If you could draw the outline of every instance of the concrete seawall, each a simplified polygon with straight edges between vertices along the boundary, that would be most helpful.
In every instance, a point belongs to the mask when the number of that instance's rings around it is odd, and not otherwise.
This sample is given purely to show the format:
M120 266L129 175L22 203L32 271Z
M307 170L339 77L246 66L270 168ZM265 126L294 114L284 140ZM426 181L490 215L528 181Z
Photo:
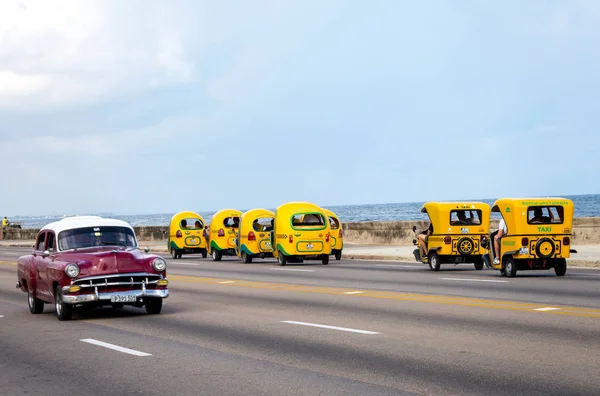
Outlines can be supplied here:
M364 245L411 245L414 235L412 229L413 225L417 226L418 231L424 230L429 224L425 221L396 221L392 222L369 222L343 223L344 239L345 243L352 243ZM574 220L573 231L573 244L580 245L593 245L600 244L600 217L591 217L589 218L578 218ZM145 226L143 227L134 227L139 243L148 242L166 241L168 237L168 226ZM5 240L32 240L36 238L39 229L27 229L5 228ZM497 229L498 221L493 219L491 229Z

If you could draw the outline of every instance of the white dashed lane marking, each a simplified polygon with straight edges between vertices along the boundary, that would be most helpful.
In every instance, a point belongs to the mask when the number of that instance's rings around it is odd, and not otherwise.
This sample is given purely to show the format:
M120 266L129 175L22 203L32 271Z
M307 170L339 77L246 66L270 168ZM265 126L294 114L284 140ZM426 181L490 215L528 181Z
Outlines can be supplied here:
M319 324L303 322L291 321L281 321L284 323L305 326L314 327L327 329L340 331L357 333L361 334L372 335L380 334L381 333L371 331L363 330L334 326Z
M81 339L82 342L99 346L109 349L128 354L140 357L152 356L151 354L134 350L132 349L126 348L116 345L93 339Z

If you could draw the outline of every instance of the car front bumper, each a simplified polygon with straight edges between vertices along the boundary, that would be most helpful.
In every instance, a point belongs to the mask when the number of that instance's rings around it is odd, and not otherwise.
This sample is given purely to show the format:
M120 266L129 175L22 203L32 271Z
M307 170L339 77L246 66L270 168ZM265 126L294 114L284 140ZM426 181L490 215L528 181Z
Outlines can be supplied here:
M68 304L76 304L103 301L111 301L111 296L133 296L137 298L142 298L146 297L151 298L167 298L170 292L166 289L143 289L130 291L114 292L99 292L95 289L93 293L83 294L67 294L69 286L63 289L62 302Z

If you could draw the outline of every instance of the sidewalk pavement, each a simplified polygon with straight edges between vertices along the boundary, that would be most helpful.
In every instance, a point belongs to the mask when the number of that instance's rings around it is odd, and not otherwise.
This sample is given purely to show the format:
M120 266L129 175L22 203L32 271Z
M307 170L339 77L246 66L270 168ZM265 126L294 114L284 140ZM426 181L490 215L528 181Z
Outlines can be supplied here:
M347 259L370 260L386 260L416 262L413 255L414 245L363 245L344 242L343 257ZM600 268L600 245L575 245L572 247L579 252L572 255L568 261L570 266L577 267ZM139 246L143 248L149 247L151 252L162 254L168 253L166 241L150 241L146 242L142 241ZM32 240L0 240L0 247L9 247L32 248L35 242Z

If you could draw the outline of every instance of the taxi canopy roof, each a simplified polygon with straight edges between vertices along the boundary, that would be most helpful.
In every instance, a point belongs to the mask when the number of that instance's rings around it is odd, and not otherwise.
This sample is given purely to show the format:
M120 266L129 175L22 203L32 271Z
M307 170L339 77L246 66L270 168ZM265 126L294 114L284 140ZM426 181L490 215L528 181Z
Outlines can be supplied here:
M235 217L239 218L242 216L242 212L238 210L234 209L224 209L215 213L212 217L210 226L211 230L215 230L220 228L224 226L224 221L228 218L235 218ZM227 227L231 227L228 224ZM238 228L235 225L234 228ZM238 224L239 226L239 221Z
M480 211L480 224L461 224L460 227L476 226L480 229L483 229L482 233L487 233L489 229L490 217L490 206L486 203L474 201L470 202L464 201L458 202L426 202L420 212L427 213L434 228L434 233L443 233L451 224L451 211Z
M568 199L559 197L554 197L538 198L503 198L496 200L492 206L492 211L501 214L506 223L509 234L515 235L540 234L539 228L543 226L543 233L562 234L571 234L574 211L574 205L572 201ZM541 223L529 223L531 215L528 213L536 207L547 208L545 214L556 215ZM556 225L562 225L557 228Z
M279 206L276 210L277 216L282 216L291 215L299 213L304 213L315 212L324 214L324 210L319 206L309 202L289 202Z
M242 222L253 221L260 218L273 218L275 217L275 213L269 210L262 208L255 208L257 209L252 209L245 212L241 215L242 219Z
M190 218L197 219L201 220L203 227L205 223L203 217L196 213L191 211L181 211L183 212L176 213L171 219L171 225L175 224L179 224L179 222L183 219L188 219Z
M212 217L212 221L221 219L229 217L241 217L242 213L241 211L234 209L224 209L215 213Z

